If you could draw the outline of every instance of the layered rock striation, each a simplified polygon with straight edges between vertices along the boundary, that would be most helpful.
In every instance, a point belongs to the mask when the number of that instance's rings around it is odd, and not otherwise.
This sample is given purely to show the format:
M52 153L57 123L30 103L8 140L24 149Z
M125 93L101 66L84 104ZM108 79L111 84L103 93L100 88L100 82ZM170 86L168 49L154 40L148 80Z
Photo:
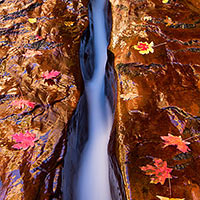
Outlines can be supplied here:
M200 199L200 179L197 169L200 167L199 146L200 137L199 133L200 129L199 117L200 103L199 71L200 63L199 58L200 54L199 47L200 41L199 32L200 28L199 13L199 4L195 1L186 0L182 1L143 0L139 1L132 0L124 1L119 0L115 1L111 0L113 24L111 35L111 42L109 48L114 54L115 58L114 62L118 85L117 105L114 124L109 149L110 157L113 162L115 178L117 177L119 188L125 188L125 196L120 199L139 200L153 200L174 198L192 200Z
M67 130L69 121L73 114L83 91L83 83L81 75L79 60L80 37L85 29L88 25L87 6L88 1L43 0L18 0L16 1L0 1L0 76L1 80L0 85L0 173L0 199L10 200L13 199L41 200L48 199L62 199L61 185L62 179L61 171L63 164L63 160L66 149L66 142L68 135Z
M199 16L200 6L197 1L189 0L180 1L174 0L110 0L106 7L105 12L107 19L107 37L110 41L105 81L106 85L106 94L109 100L114 118L114 122L108 149L109 153L109 163L112 200L156 200L166 198L193 200L200 199L200 178L197 170L200 166L200 127L199 123L200 93L200 63L199 59L200 51L200 42L199 33L200 25ZM20 1L0 1L0 98L0 170L0 199L10 200L15 199L73 199L76 192L75 184L81 153L87 140L88 133L87 104L82 77L87 80L91 79L93 72L93 31L91 15L88 19L87 1L44 0L32 1ZM91 22L87 29L89 19ZM89 3L89 13L91 8Z

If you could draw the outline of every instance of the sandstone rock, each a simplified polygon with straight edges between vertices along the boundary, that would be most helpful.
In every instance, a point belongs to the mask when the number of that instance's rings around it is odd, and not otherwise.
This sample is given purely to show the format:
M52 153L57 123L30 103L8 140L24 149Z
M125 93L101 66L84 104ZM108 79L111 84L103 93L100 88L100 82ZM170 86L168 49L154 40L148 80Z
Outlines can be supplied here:
M111 36L111 42L109 48L115 55L115 69L117 74L118 90L117 107L109 150L112 165L114 166L114 173L118 180L119 189L123 195L123 186L125 189L125 196L121 199L138 200L157 200L157 195L167 197L180 198L184 198L188 200L198 199L200 183L200 178L197 171L200 164L199 155L200 151L199 140L199 112L200 108L199 69L200 65L199 58L200 55L199 48L200 39L199 34L199 7L197 1L171 1L164 3L160 0L143 0L139 1L131 0L125 1L119 0L115 1L111 0L112 8L113 25ZM167 161L167 166L173 169L170 184L167 179L163 185L150 183L150 176L146 175L141 169L142 166L153 164L153 158L158 158ZM167 136L169 133L176 136L180 136L185 140L190 141L189 147L191 150L184 154L177 149L176 146L169 146L163 149L163 141L160 136ZM142 55L133 47L140 42L154 43L154 52ZM112 186L115 187L116 183L111 182Z
M0 184L1 188L0 195L0 199L10 200L13 199L25 199L29 200L36 199L61 199L61 172L64 154L66 150L67 124L75 109L83 89L83 84L79 64L79 53L80 37L88 24L87 9L87 1L78 1L50 0L38 1L19 0L15 1L0 1L0 63L1 61L0 74L1 79L0 88L0 144L1 148L0 155ZM12 148L16 141L12 140L12 135L20 132L24 133L28 130L36 134L37 138L34 147L30 147L26 150L19 150ZM52 70L61 72L46 81L41 75L47 71L51 72ZM18 107L11 104L16 100L26 100L26 104ZM34 102L34 108L30 107L28 101Z

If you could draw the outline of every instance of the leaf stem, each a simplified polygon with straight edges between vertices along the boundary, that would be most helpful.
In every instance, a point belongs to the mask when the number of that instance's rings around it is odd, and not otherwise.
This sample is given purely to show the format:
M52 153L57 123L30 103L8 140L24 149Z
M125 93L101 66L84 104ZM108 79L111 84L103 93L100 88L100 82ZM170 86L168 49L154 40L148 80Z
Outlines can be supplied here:
M23 97L23 94L20 86L18 86L19 92L20 90L21 97Z
M172 190L170 178L168 178L169 183L169 187L170 197L171 199L172 194Z
M153 47L153 48L158 47L162 45L164 45L168 43L166 42L158 44L154 46Z
M186 139L183 140L186 141L196 137L200 137L200 135L195 135L197 136L192 136Z

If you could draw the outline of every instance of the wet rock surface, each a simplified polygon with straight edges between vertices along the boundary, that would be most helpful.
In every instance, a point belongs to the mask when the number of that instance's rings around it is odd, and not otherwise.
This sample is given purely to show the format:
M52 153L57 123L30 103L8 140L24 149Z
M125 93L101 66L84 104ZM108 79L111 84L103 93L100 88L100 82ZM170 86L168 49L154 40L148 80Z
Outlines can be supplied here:
M200 125L199 120L200 94L200 40L199 36L200 24L200 5L198 1L190 0L139 0L110 0L112 6L106 9L108 40L112 21L111 43L109 47L106 77L106 92L114 114L116 106L115 119L109 144L110 174L111 193L114 200L157 200L163 197L191 200L200 200L200 178L198 171L200 164ZM87 106L83 85L79 63L79 57L80 37L88 25L87 6L87 1L44 0L32 1L12 1L2 0L0 4L0 104L0 187L0 199L10 200L15 199L62 199L62 191L68 200L73 198L73 181L77 171L81 153L87 138ZM84 34L85 38L82 50L82 71L84 79L90 79L93 72L93 62L89 59L92 53L91 42L93 33L86 30ZM167 143L163 138L171 135L171 139ZM65 152L67 156L64 162ZM110 17L112 11L112 20Z
M38 199L62 199L61 194L61 187L62 179L61 172L66 146L68 123L76 107L83 89L83 83L79 63L79 55L80 37L88 24L87 9L87 1L70 1L58 0L34 1L30 0L18 1L6 1L0 1L0 76L1 80L0 85L0 158L0 199L10 200L15 199L25 199L29 200Z
M199 47L200 40L199 33L200 26L199 21L199 2L187 0L183 1L171 0L167 1L155 0L146 0L136 1L132 0L124 1L120 0L114 1L111 0L112 8L113 24L111 36L111 41L109 49L115 54L115 69L117 74L118 90L117 107L113 129L109 148L110 160L114 170L115 178L117 176L119 193L123 196L123 186L125 189L125 197L120 197L120 199L140 200L156 200L166 197L166 199L173 198L189 200L195 200L200 199L200 177L197 171L200 165L200 123L199 119L200 99L200 93L199 82L200 78ZM182 138L181 144L188 150L178 149L178 143L174 143L170 139L170 145L165 145L166 141L163 140L162 136L169 136L168 134ZM170 175L165 173L169 167ZM147 48L144 48L146 41L148 43ZM115 190L114 200L117 195ZM138 51L139 48L145 51Z

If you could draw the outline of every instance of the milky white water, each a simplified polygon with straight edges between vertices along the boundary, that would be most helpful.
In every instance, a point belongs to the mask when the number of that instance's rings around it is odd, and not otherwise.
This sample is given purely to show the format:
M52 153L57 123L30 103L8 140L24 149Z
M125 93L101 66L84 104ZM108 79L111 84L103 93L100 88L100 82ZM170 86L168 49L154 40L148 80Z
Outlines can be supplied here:
M105 0L96 0L92 2L92 15L94 27L94 40L95 68L92 79L88 81L85 81L85 87L87 98L88 103L89 131L89 136L88 141L85 147L81 156L80 168L78 174L78 178L76 190L77 194L76 200L111 200L109 181L108 174L108 161L107 148L111 129L112 125L112 115L110 107L104 91L105 87L105 69L107 58L107 47L108 43L106 37L105 21L104 14L104 10Z

